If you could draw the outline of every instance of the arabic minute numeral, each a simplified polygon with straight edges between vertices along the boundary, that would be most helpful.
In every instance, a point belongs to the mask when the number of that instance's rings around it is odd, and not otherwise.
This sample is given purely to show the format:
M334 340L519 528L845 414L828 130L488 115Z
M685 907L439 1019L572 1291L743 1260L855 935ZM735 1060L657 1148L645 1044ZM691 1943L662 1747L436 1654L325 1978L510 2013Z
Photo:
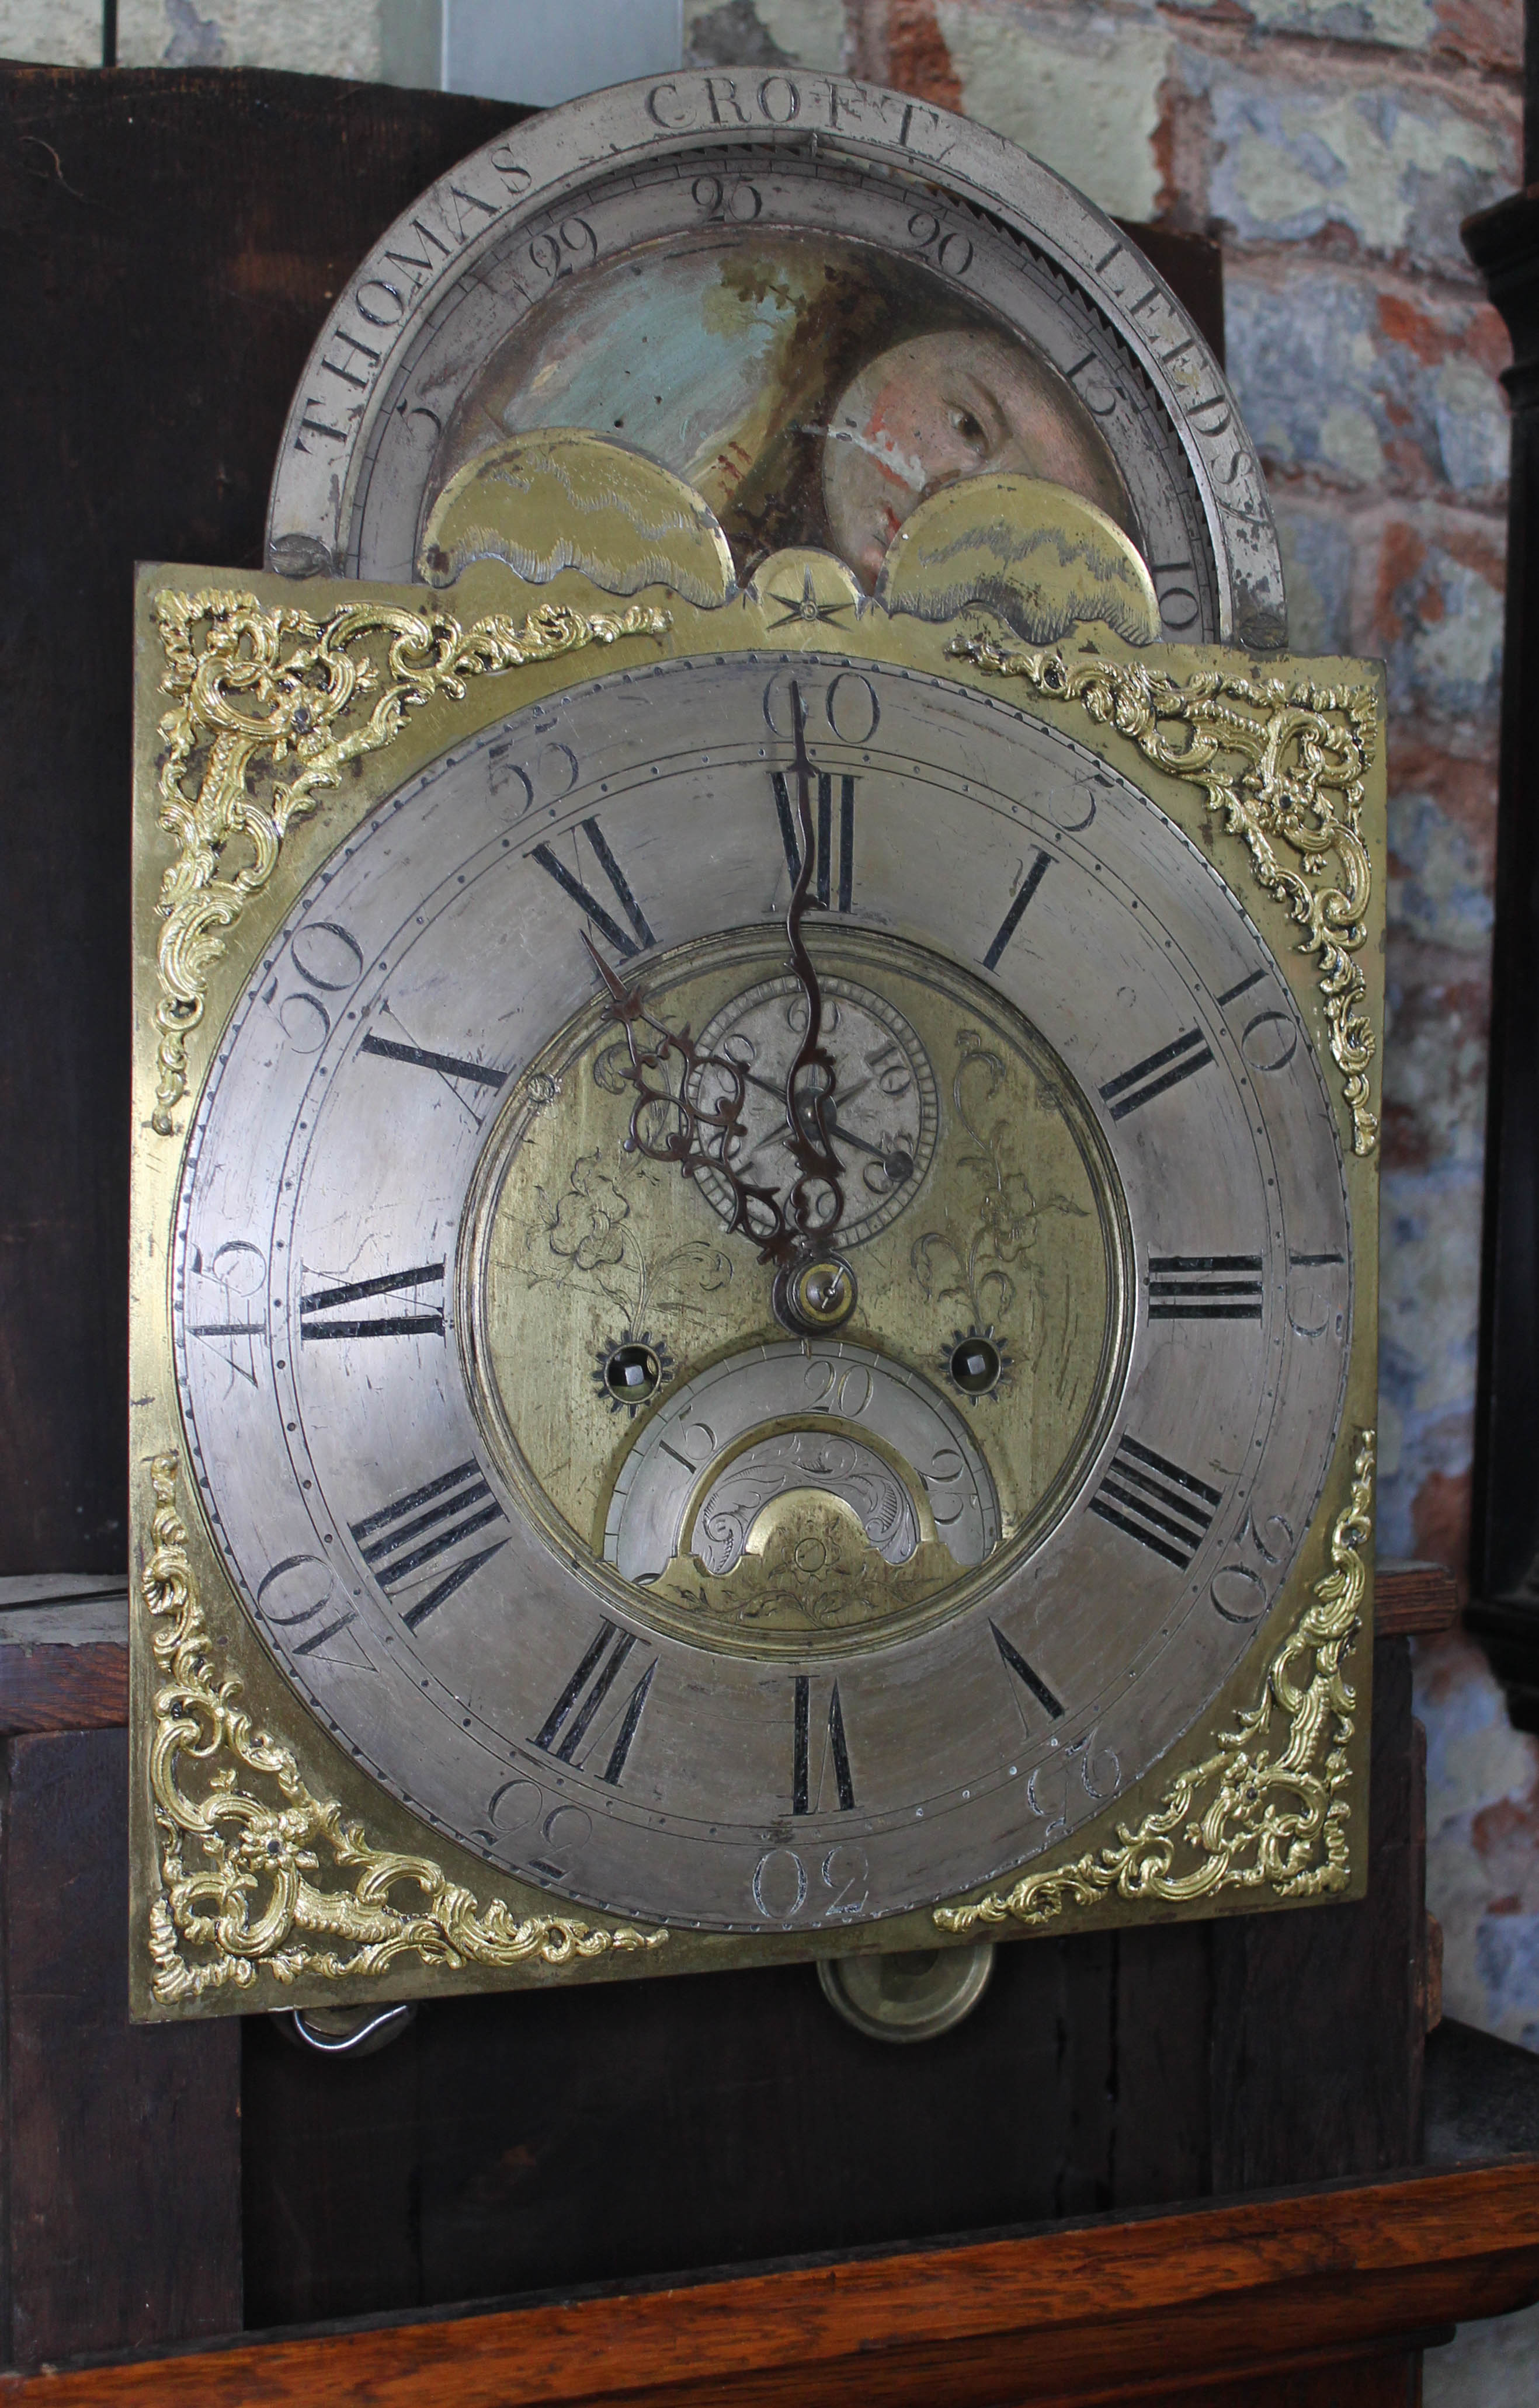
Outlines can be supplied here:
M597 816L581 822L583 833L629 930L625 929L579 876L546 842L534 846L529 856L582 910L618 955L630 959L657 941L626 878L605 838Z
M1126 1434L1119 1441L1111 1465L1095 1496L1089 1501L1089 1510L1156 1555L1185 1571L1208 1532L1223 1493Z
M444 1337L443 1286L444 1262L432 1263L364 1280L317 1285L301 1294L299 1307L301 1342L402 1336ZM337 1317L344 1308L395 1296L410 1296L411 1309ZM436 1306L427 1292L439 1290Z
M619 1784L640 1724L656 1669L656 1656L646 1663L621 1705L605 1714L603 1711L620 1674L639 1642L636 1636L605 1618L531 1743L562 1763L585 1768L606 1740L611 1743L598 1779L611 1787Z

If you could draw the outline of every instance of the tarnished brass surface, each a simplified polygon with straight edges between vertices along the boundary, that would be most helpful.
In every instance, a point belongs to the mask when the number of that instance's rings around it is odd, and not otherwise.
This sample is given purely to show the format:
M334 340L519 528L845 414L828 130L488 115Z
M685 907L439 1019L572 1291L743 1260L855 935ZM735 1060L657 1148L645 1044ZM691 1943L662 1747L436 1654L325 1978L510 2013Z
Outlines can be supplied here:
M1315 1598L1267 1669L1259 1698L1219 1739L1215 1752L1178 1775L1158 1805L1135 1824L1118 1823L1114 1842L965 1905L936 1909L938 1927L957 1934L1009 1920L1036 1925L1112 1894L1123 1899L1187 1903L1233 1891L1294 1899L1341 1892L1349 1883L1350 1759L1357 1698L1344 1667L1359 1635L1368 1578L1365 1552L1371 1540L1375 1433L1359 1430L1349 1501L1335 1517L1330 1535L1330 1570L1315 1584ZM1278 1750L1272 1727L1280 1713L1287 1736Z
M1279 675L1201 670L1185 679L1133 664L1068 663L1060 656L970 635L950 648L989 674L1024 679L1040 692L1079 702L1092 718L1132 739L1151 765L1201 789L1208 810L1249 853L1253 875L1304 932L1297 948L1315 956L1330 1028L1330 1046L1352 1116L1355 1152L1369 1154L1377 1144L1378 1118L1370 1106L1370 1066L1379 1049L1358 955L1367 939L1373 872L1362 824L1365 779L1379 735L1378 695L1367 684L1321 685ZM1297 867L1279 854L1278 843L1297 858Z
M154 2002L163 2007L223 1990L249 1993L262 1970L285 1985L384 1974L405 1958L451 1967L511 1967L532 1961L554 1971L615 1951L657 1950L669 1935L549 1915L518 1918L496 1897L486 1908L427 1856L378 1848L337 1801L313 1795L288 1747L250 1719L238 1678L228 1675L211 1643L191 1565L177 1501L178 1461L166 1454L149 1467L153 1498L140 1589L156 1674L147 1766L158 1843L158 1881L148 1903L147 1942Z
M985 610L961 629L884 611L832 560L809 552L768 561L747 592L703 609L666 588L618 614L574 571L557 571L538 609L505 563L482 561L450 595L314 585L300 614L276 579L224 593L204 569L148 571L141 586L137 803L133 1472L135 1528L147 1609L134 1627L134 2007L151 2016L367 1998L387 1966L395 1995L870 1950L869 1922L728 1935L583 1914L438 1834L307 1711L261 1641L221 1555L221 1534L191 1476L172 1352L169 1297L179 1182L224 1035L300 897L408 780L520 704L557 697L593 669L562 652L640 635L637 662L838 656L1000 695L1130 781L1223 874L1246 909L1266 893L1281 972L1315 1051L1342 1073L1332 1091L1353 1232L1353 1342L1340 1431L1313 1522L1231 1671L1161 1761L1012 1858L1020 1877L885 1919L883 1947L924 1950L1071 1914L1079 1925L1244 1910L1360 1888L1365 1862L1367 1651L1345 1681L1345 1652L1370 1612L1368 1523L1374 1404L1376 1161L1371 1074L1381 1012L1383 769L1373 669L1359 663L1256 665L1215 652L1140 652L1100 628L1028 658ZM816 1716L858 1626L819 1610L849 1580L884 1600L876 1634L924 1628L988 1593L985 1558L951 1578L923 1486L904 1489L913 1529L885 1552L845 1491L899 1470L870 1431L824 1425L868 1454L839 1464L844 1490L777 1475L727 1571L702 1575L680 1554L648 1602L605 1561L617 1489L646 1426L600 1385L603 1361L627 1335L652 1347L664 1397L773 1337L749 1251L726 1274L705 1199L676 1176L618 1154L627 1103L591 1077L608 1036L581 1012L511 1083L476 1199L478 1244L456 1249L483 1425L508 1483L600 1597L610 1580L638 1625L720 1626L735 1652L818 1661ZM951 963L932 977L919 947L847 922L814 934L829 979L890 994L933 1069L942 1125L899 1210L849 1249L860 1287L850 1349L894 1348L975 1441L998 1493L1000 1562L1073 1495L1132 1298L1115 1173L1083 1144L1074 1096L1002 996L974 1005ZM646 973L696 1028L784 960L755 935ZM947 1375L956 1342L975 1331L1000 1346L1001 1379L974 1403ZM1067 1332L1061 1297L1067 1281L1099 1298L1092 1333ZM582 1370L556 1397L538 1386L552 1354ZM1094 1749L1058 1761L1093 1801ZM843 1567L813 1593L798 1550ZM683 1507L693 1531L710 1498L699 1483ZM482 672L518 666L516 696ZM798 1833L783 1819L771 1842L787 1858Z

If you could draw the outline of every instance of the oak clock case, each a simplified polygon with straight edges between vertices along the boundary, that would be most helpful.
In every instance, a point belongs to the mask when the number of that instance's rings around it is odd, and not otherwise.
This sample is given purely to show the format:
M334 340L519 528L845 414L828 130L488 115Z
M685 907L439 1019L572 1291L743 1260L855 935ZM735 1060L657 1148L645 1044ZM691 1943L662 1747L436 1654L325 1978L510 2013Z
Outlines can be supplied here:
M1365 1844L1366 1614L1374 1385L1375 1165L1371 1092L1383 812L1372 672L1131 648L1101 630L1053 651L887 616L834 564L799 556L713 612L665 592L622 609L574 574L535 595L483 568L446 595L265 580L242 598L209 571L145 571L139 599L134 1485L143 1607L135 1627L135 2004L151 2016L227 2010L643 1973L1287 1903L1359 1886ZM1217 806L1238 759L1192 783L1194 728L1216 692L1230 726L1329 763L1270 892ZM1111 722L1153 680L1164 698L1143 750Z
M1158 274L1103 215L1053 172L985 129L901 94L825 75L732 69L625 84L526 121L451 170L382 236L336 304L297 387L274 473L266 541L268 566L299 579L320 572L401 582L430 571L424 536L446 485L490 447L538 428L581 426L639 449L700 491L726 528L741 580L778 548L812 544L839 552L870 588L887 544L916 502L954 479L1000 470L1057 480L1111 514L1151 566L1166 639L1277 649L1287 638L1277 541L1259 465L1215 359Z

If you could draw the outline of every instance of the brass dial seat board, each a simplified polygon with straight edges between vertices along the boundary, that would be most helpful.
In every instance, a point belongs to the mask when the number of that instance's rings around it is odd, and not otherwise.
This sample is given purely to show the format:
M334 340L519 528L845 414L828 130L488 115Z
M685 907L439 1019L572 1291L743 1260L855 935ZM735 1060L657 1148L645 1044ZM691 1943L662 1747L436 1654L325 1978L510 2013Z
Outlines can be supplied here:
M653 588L622 610L572 571L538 594L488 565L444 595L145 571L140 596L135 1482L144 1575L136 1635L137 1997L155 2013L538 1980L953 1941L1051 1921L1247 1909L1351 1890L1365 1860L1361 1770L1372 1494L1382 772L1374 670L1134 647L1085 628L1057 649L887 613L835 561L800 554L712 609Z
M1161 279L1128 238L1064 179L985 129L901 94L825 75L731 70L626 84L535 117L460 163L383 234L338 298L296 389L273 478L267 565L299 579L318 572L407 582L425 571L428 520L449 483L504 438L560 426L584 427L645 453L699 490L722 522L742 579L777 549L812 543L834 551L871 587L889 542L918 502L952 481L1000 470L1056 480L1109 512L1150 566L1166 639L1279 648L1287 630L1278 544L1259 462L1215 356Z

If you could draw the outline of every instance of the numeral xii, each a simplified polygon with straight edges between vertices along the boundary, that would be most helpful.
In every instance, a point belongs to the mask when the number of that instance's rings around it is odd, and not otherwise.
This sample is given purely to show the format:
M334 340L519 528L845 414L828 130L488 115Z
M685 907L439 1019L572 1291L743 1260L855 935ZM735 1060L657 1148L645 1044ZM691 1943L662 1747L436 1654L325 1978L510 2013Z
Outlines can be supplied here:
M810 896L819 907L847 913L852 910L856 817L856 778L852 774L839 775L837 832L835 819L835 776L820 770L815 774L814 814L814 874ZM790 773L776 768L770 773L787 869L793 885L799 872L800 852L797 838L797 814Z

